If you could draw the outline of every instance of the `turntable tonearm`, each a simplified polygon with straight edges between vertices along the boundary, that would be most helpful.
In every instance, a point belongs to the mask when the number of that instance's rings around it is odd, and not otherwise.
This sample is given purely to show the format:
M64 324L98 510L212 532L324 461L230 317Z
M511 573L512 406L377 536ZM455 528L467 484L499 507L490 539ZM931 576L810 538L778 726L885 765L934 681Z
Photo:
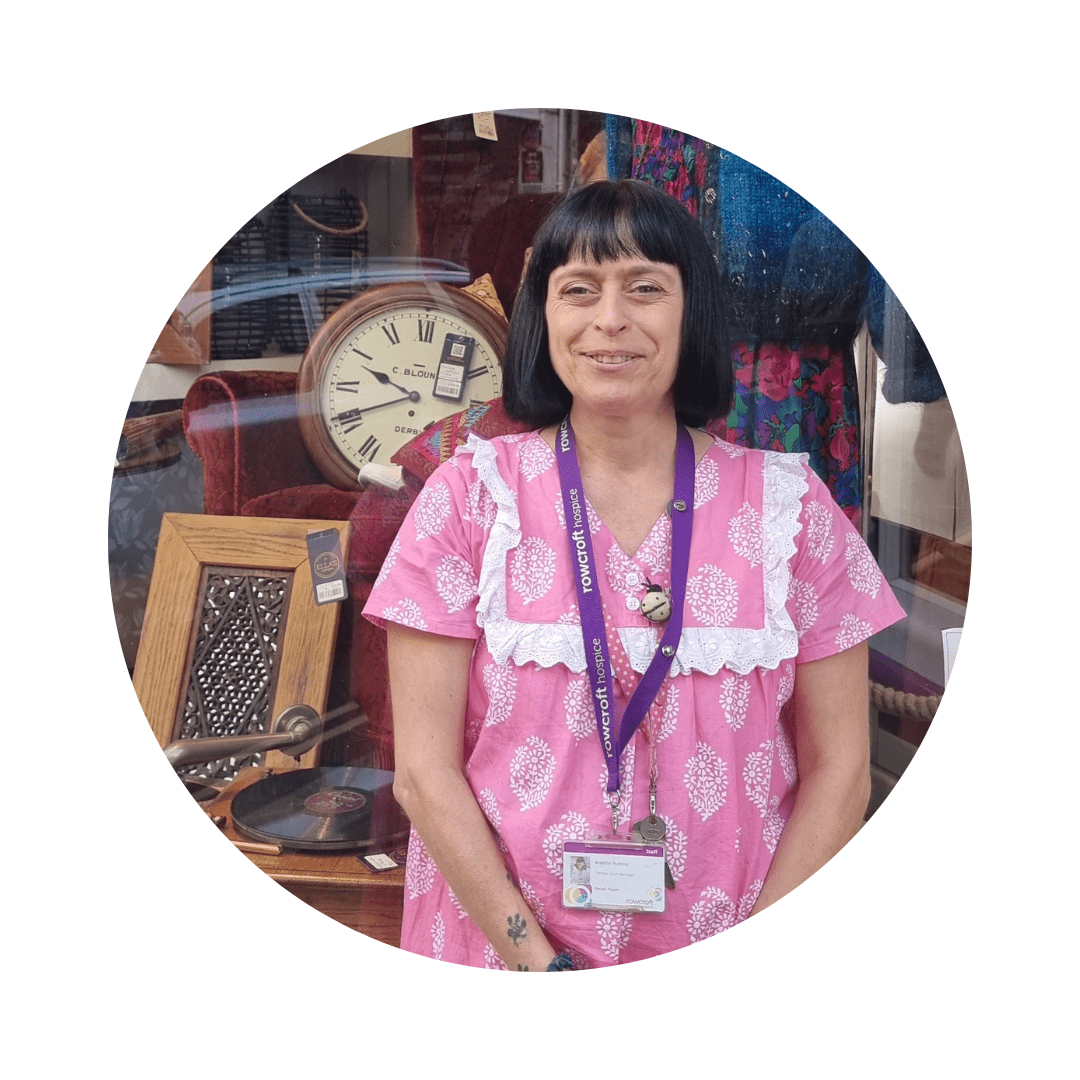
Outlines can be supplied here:
M402 843L408 835L408 822L393 796L393 772L369 767L315 767L265 775L231 795L231 817L237 831L255 840L299 851L366 851ZM284 750L298 760L320 740L326 722L313 707L298 703L284 710L274 721L271 733L197 738L174 741L165 748L165 754L175 770L228 757L239 758L272 749ZM212 786L200 785L215 797L225 792Z
M400 864L409 826L392 793L393 773L366 767L322 767L276 770L263 767L247 767L222 788L205 784L204 808L248 859L279 884L312 907L370 937L395 946L399 943L404 869L376 875L358 860L361 854L393 850ZM167 757L176 769L216 760L218 756L240 757L274 748L299 759L324 732L327 720L308 705L292 705L276 718L269 734L183 739L164 748Z

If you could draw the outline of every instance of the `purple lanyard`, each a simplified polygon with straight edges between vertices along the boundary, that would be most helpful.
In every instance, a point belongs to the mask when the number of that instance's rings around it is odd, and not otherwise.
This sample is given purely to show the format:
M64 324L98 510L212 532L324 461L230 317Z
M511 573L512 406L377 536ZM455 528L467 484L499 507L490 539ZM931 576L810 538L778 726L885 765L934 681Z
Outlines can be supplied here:
M586 658L598 731L608 770L608 793L619 791L618 760L656 697L669 670L679 642L688 569L694 499L695 457L692 439L685 427L679 426L672 512L671 593L673 611L651 662L635 690L616 729L612 688L612 671L593 551L573 430L567 417L561 424L555 441L570 552L575 578Z

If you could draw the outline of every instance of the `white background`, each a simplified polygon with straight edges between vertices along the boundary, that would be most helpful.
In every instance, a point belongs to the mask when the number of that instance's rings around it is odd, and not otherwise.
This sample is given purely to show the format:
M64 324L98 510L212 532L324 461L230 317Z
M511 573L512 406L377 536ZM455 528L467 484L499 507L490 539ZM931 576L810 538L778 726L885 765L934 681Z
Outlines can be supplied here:
M650 1074L783 1076L828 1070L837 1077L1062 1074L1076 1003L1071 785L1076 771L1074 500L1075 258L1075 97L1063 7L1036 2L1000 16L950 3L770 5L757 17L712 5L593 11L585 4L523 8L341 4L274 6L193 2L180 6L58 3L6 18L4 298L8 665L5 915L6 1057L15 1076L348 1075L418 1075L430 1069L516 1076ZM528 105L615 111L664 123L728 147L794 187L848 234L881 270L919 326L947 385L968 461L974 523L974 566L965 639L944 704L912 767L866 831L792 897L721 938L640 965L554 980L524 980L406 957L339 926L296 901L234 852L171 778L127 680L111 614L106 557L107 501L115 443L140 367L165 319L200 268L254 211L332 157L394 131L451 114Z

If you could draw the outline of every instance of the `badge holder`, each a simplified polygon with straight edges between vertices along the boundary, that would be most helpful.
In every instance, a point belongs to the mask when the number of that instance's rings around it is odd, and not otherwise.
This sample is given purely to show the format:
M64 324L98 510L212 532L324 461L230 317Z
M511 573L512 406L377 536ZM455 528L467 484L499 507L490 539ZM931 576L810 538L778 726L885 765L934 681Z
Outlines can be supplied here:
M642 844L631 836L597 837L589 840L566 841L563 846L563 907L572 909L625 912L663 913L666 901L664 847L658 844Z

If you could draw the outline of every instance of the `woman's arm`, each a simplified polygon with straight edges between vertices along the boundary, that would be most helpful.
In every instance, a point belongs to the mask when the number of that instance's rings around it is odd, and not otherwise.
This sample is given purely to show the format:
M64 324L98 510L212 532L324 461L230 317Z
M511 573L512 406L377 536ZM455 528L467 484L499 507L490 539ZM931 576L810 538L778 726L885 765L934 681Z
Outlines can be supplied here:
M463 774L463 742L470 667L475 641L432 634L388 623L388 655L394 726L395 766L394 793L461 906L479 927L509 970L544 971L556 954L509 875L490 827Z
M868 646L864 643L834 655L796 666L793 707L799 780L794 804L753 912L760 911L805 881L854 836L861 824L870 796L867 660Z

